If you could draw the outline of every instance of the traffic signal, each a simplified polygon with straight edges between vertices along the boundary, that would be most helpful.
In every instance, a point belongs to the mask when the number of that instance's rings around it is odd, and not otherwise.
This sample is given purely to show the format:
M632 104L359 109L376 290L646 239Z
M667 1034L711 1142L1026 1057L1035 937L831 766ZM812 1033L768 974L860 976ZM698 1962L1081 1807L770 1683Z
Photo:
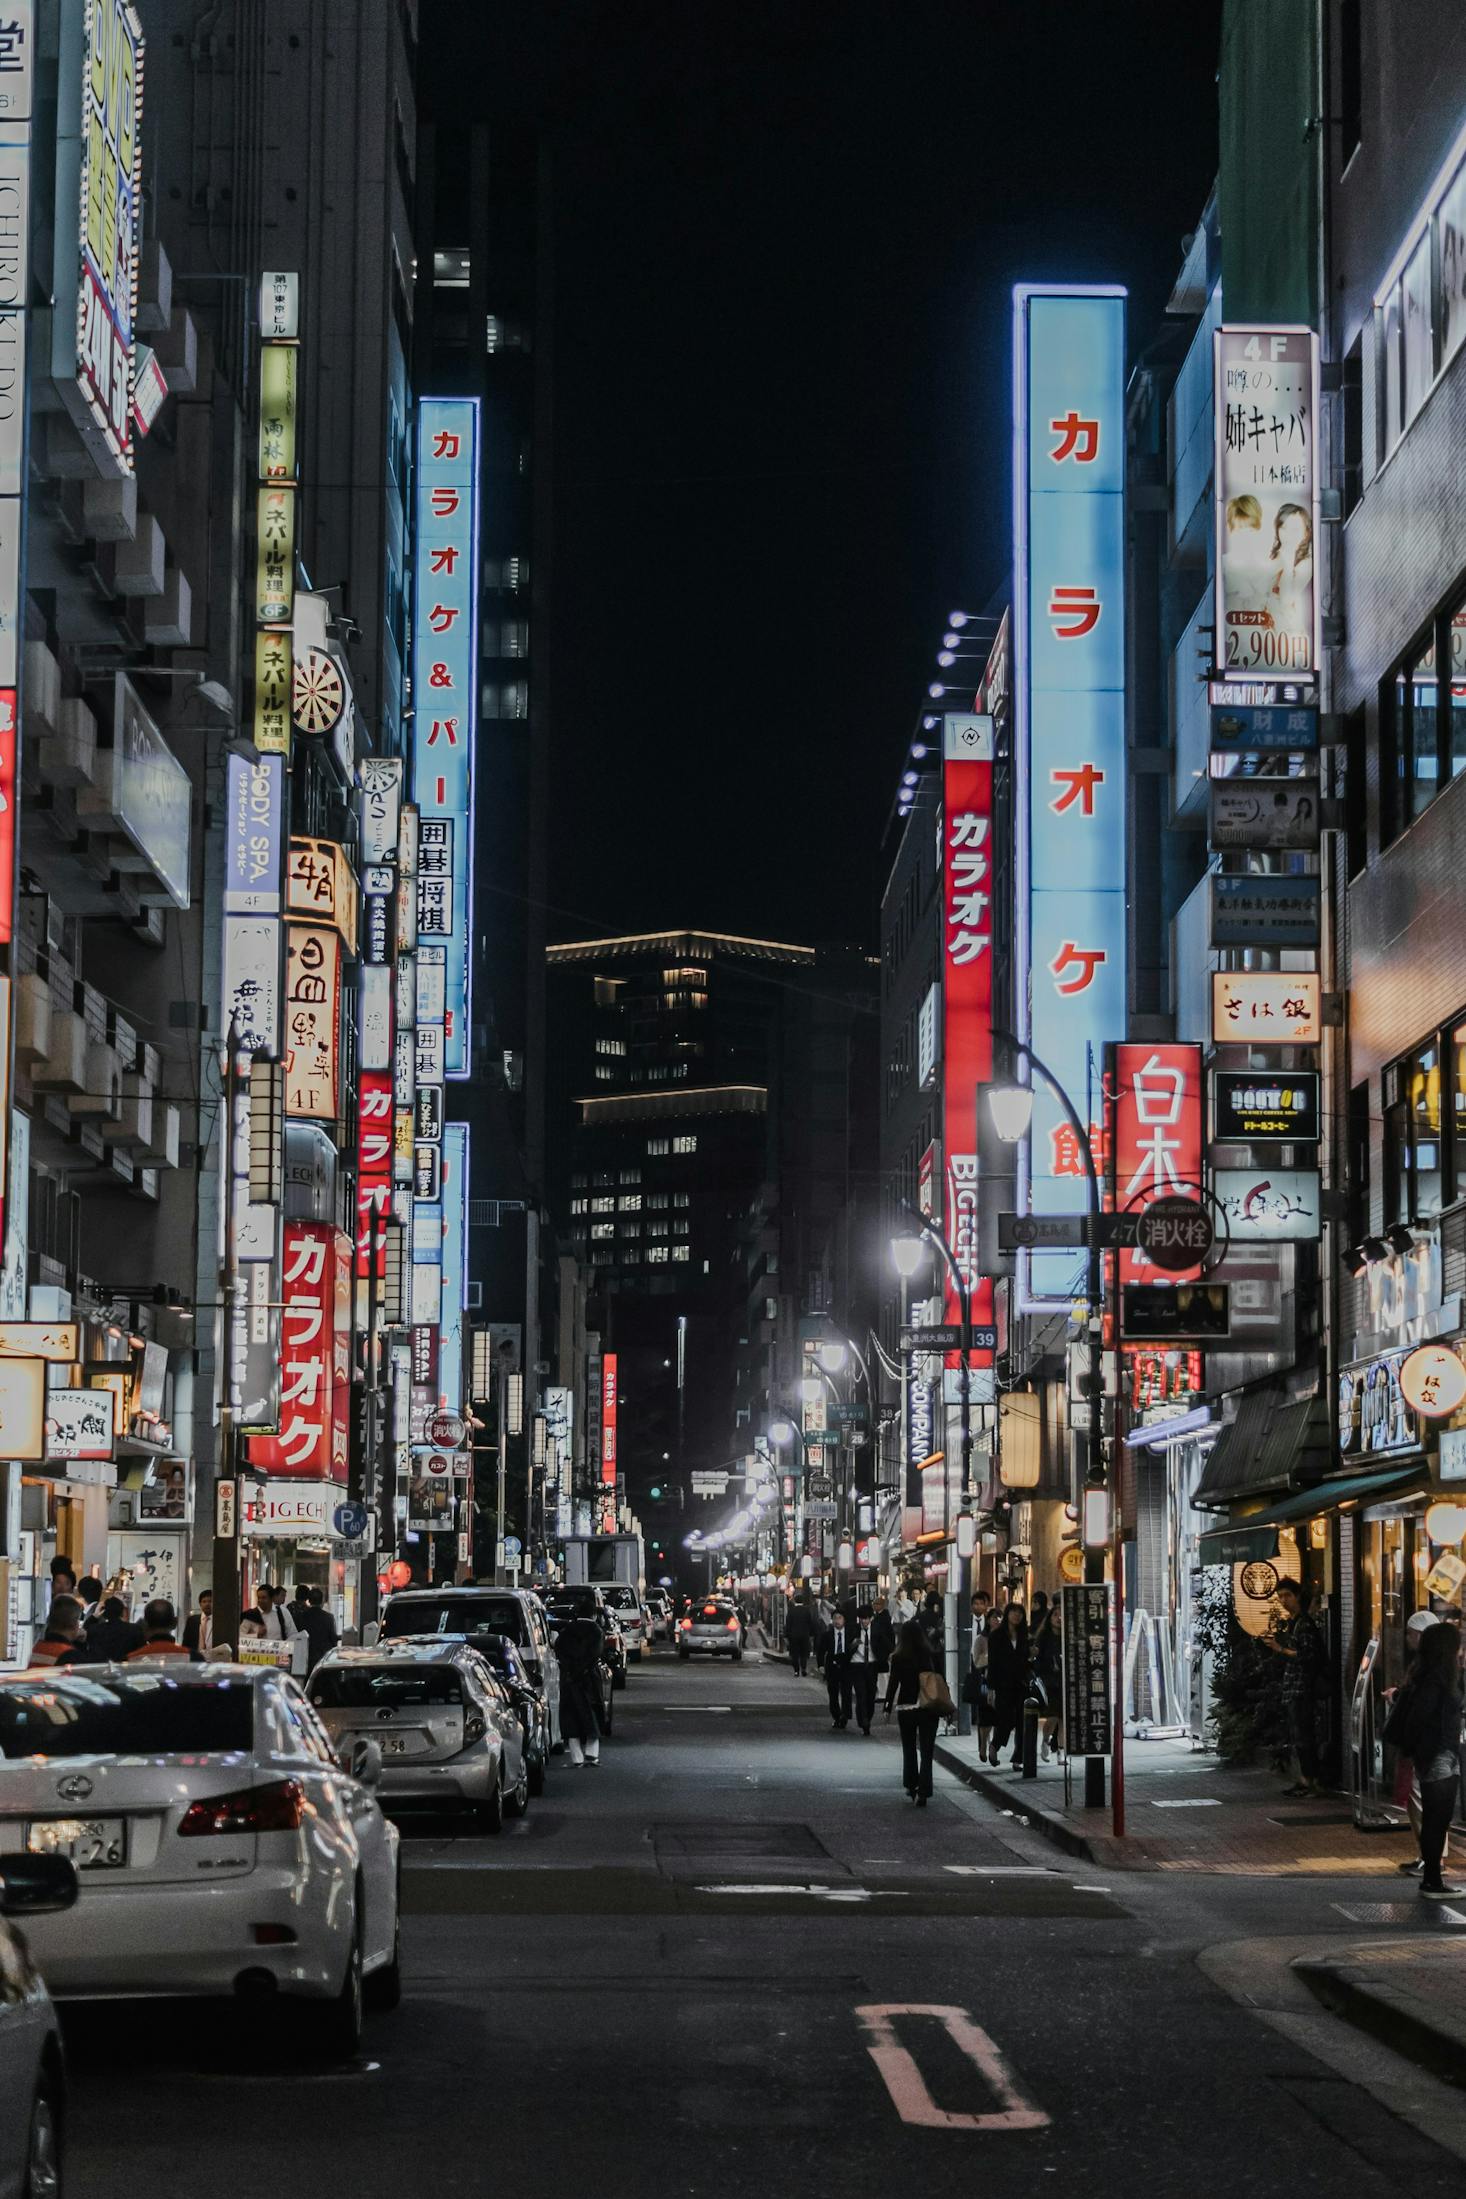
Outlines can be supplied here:
M649 1493L652 1500L659 1500L664 1493L661 1485L652 1485Z

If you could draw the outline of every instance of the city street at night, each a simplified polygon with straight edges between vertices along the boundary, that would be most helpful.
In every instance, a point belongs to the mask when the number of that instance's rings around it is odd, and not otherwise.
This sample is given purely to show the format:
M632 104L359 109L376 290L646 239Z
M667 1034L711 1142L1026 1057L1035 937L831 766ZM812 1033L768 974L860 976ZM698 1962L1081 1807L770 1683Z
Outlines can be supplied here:
M927 1812L905 1801L892 1730L831 1732L822 1684L779 1663L681 1667L664 1652L631 1679L596 1771L555 1767L545 1798L496 1842L425 1826L405 1846L406 1996L398 2012L372 2021L358 2062L302 2068L277 2047L271 2014L195 2016L175 2003L135 2025L113 2006L85 2010L69 2026L76 2091L72 2199L102 2199L115 2189L119 2123L147 2130L149 2174L163 2191L188 2189L203 2159L227 2158L235 2183L282 2174L379 2199L446 2186L603 2194L834 2187L863 2199L911 2182L929 2193L1027 2194L1049 2172L1078 2195L1208 2188L1440 2195L1458 2189L1466 2152L1466 2097L1379 2048L1288 1984L1286 1963L1351 1936L1337 1904L1395 1889L1357 1880L1101 1874L1068 1858L942 1774Z

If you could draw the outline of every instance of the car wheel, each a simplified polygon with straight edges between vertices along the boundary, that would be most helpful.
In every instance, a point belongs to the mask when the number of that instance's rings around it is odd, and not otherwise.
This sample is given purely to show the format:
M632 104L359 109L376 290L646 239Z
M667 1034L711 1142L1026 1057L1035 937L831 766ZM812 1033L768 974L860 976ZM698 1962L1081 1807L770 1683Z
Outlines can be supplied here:
M625 1669L623 1668L615 1673L613 1680L613 1688L618 1691L622 1690L626 1687L627 1679Z
M392 1953L388 1964L366 1978L364 1988L366 2004L375 2011L386 2011L398 2007L402 1997L401 1946L401 1890L399 1865L394 1906L394 1935Z
M743 1653L742 1648L737 1648L732 1651L732 1661L736 1663L742 1661Z
M543 1753L537 1760L530 1764L528 1772L529 1792L531 1797L538 1798L545 1793L547 1765Z
M57 2100L50 2077L43 2075L37 2087L32 2109L26 2164L26 2178L23 2188L23 2199L58 2199L62 2188L61 2127Z
M678 1654L680 1661L690 1661L690 1651L685 1648L679 1648Z
M497 1778L491 1799L475 1807L473 1817L477 1832L487 1835L496 1835L502 1831L504 1815L502 1788Z
M519 1779L515 1787L504 1796L504 1805L506 1814L515 1818L522 1817L527 1810L530 1794L529 1772L522 1759Z
M315 2033L323 2052L339 2059L347 2059L355 2055L360 2045L365 2015L365 1995L362 1962L362 1915L364 1900L362 1887L359 1880L355 1892L352 1933L344 1980L340 1993L329 2005L325 2021Z

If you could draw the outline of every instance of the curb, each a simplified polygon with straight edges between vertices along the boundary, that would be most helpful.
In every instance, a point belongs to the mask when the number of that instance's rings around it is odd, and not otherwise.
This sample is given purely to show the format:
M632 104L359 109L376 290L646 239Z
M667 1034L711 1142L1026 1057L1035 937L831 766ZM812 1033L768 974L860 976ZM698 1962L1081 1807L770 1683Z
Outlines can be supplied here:
M1423 2013L1418 1999L1343 1963L1320 1959L1294 1962L1292 1969L1325 2008L1456 2086L1466 2086L1466 2030L1434 2023Z
M1110 1852L1115 1844L1105 1839L1099 1845L1077 1832L1060 1817L1024 1795L1022 1782L1004 1782L944 1744L939 1736L934 1750L935 1760L987 1800L1028 1817L1030 1826L1064 1853L1091 1864L1115 1867Z

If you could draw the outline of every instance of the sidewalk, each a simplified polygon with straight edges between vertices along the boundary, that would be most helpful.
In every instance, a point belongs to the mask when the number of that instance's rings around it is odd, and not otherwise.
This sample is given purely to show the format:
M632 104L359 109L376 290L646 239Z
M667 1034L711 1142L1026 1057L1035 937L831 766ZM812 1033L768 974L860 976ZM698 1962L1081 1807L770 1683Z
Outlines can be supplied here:
M1466 1946L1459 1938L1365 1942L1331 1955L1294 1961L1293 1971L1325 2007L1402 2054L1455 2084L1466 2085Z
M1347 1796L1333 1793L1310 1802L1283 1799L1284 1777L1271 1771L1229 1769L1183 1740L1126 1741L1125 1758L1126 1837L1112 1838L1110 1811L1083 1807L1083 1762L1072 1765L1071 1799L1066 1807L1061 1764L1040 1765L1037 1779L1027 1781L1007 1769L1007 1754L1000 1769L979 1763L977 1736L938 1737L936 1761L1000 1807L1023 1819L1067 1853L1109 1870L1191 1871L1238 1875L1287 1876L1354 1875L1396 1880L1396 1867L1416 1852L1409 1830L1381 1833L1355 1830Z

